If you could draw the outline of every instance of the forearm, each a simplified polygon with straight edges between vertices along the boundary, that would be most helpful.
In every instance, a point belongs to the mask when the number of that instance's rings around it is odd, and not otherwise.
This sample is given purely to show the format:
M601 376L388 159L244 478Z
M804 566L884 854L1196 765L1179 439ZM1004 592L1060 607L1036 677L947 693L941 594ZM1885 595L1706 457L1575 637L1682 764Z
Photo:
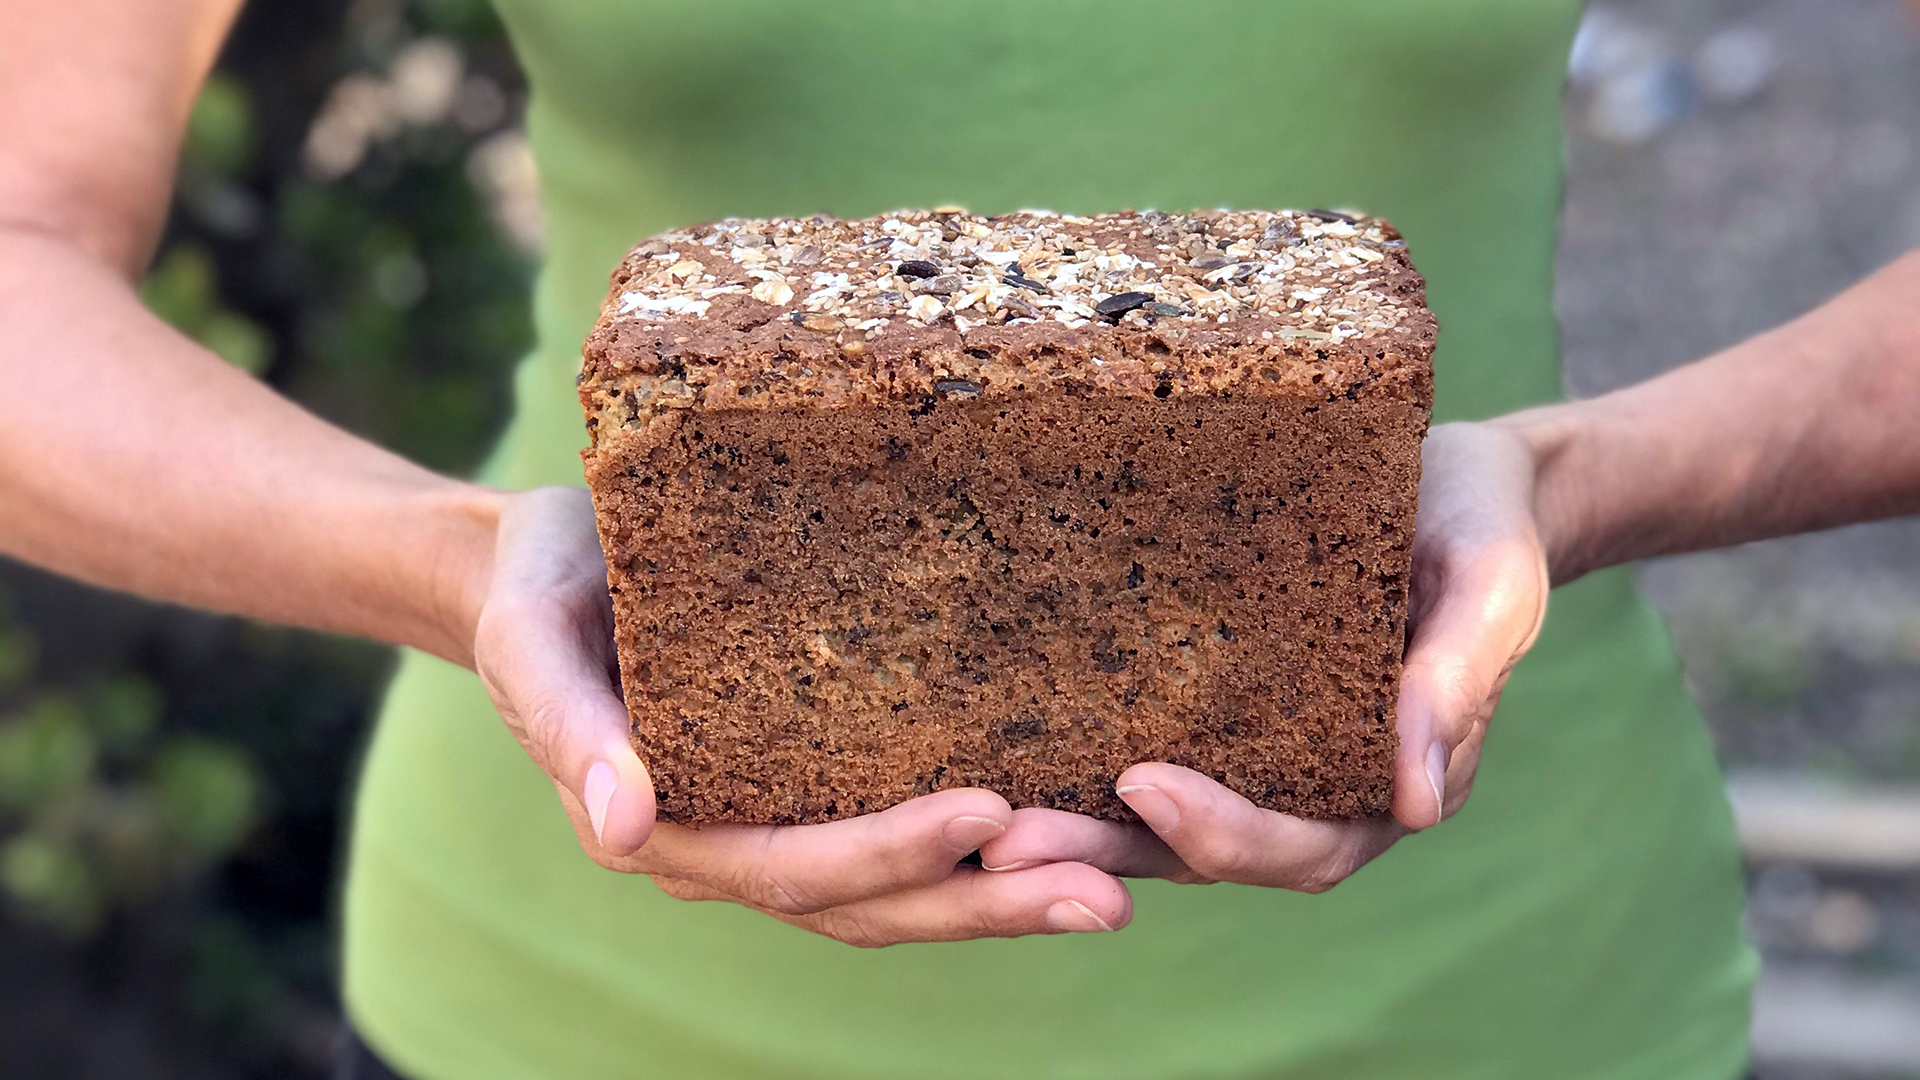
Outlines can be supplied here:
M1536 509L1556 583L1614 563L1920 511L1920 253L1911 253L1808 315L1699 362L1595 399L1532 410L1495 421L1519 433L1533 449L1537 464Z
M498 499L493 493L434 474L330 426L200 348L146 312L121 274L60 236L6 228L0 236L0 552L86 581L162 600L419 647L460 662L470 662L471 626L491 554Z

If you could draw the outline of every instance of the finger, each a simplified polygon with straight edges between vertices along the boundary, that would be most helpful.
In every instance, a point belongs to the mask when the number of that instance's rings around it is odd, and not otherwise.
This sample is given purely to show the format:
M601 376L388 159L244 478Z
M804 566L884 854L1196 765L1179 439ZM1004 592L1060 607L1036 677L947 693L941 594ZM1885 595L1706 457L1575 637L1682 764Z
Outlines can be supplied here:
M1407 831L1390 817L1337 821L1308 820L1265 810L1198 772L1162 762L1135 765L1122 774L1115 788L1119 795L1192 870L1208 879L1313 892L1324 892L1378 855Z
M1094 819L1080 814L1041 808L1016 809L1008 831L981 847L981 867L992 872L1016 871L1055 862L1080 862L1122 877L1159 877L1190 882L1196 878L1167 844L1143 825Z
M1469 552L1455 553L1428 579L1436 593L1429 596L1404 660L1397 712L1398 743L1392 812L1408 828L1426 828L1438 822L1446 813L1449 768L1456 749L1488 720L1506 675L1536 637L1544 616L1547 585L1537 546L1525 538L1484 544Z
M1132 914L1131 898L1122 882L1091 867L1075 863L1058 863L999 875L965 866L937 884L808 914L769 913L783 921L855 946L872 947L911 942L940 942L1040 934L1114 931L1128 924ZM661 879L661 888L682 899L736 901L730 894L697 883Z
M629 715L606 666L612 643L606 608L604 567L594 536L590 504L573 492L554 490L525 495L501 520L493 587L482 610L475 643L476 664L494 700L533 760L570 795L569 813L583 817L599 857L619 859L647 842L655 821L653 782L629 743Z
M956 789L923 796L871 815L815 825L795 826L714 826L691 828L662 825L645 854L652 870L699 883L743 898L756 906L797 916L939 882L953 874L958 861L1007 829L1013 812L1002 797L986 790Z

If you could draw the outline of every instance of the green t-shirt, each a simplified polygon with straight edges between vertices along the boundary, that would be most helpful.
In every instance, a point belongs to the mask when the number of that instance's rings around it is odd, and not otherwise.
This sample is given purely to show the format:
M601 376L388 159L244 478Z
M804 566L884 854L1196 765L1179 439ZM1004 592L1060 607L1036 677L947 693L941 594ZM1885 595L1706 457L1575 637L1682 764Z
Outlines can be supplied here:
M1545 635L1509 684L1467 809L1442 827L1408 840L1328 895L1137 882L1135 922L1121 933L855 951L731 905L682 903L583 857L548 785L497 720L475 676L422 655L406 656L373 742L358 796L346 901L345 979L348 1010L374 1047L420 1080L622 1077L942 1078L1249 1077L1729 1080L1742 1069L1753 959L1741 936L1738 861L1711 751L1658 622L1617 571L1557 591ZM487 473L502 484L578 483L583 432L571 381L610 268L630 243L671 226L731 215L867 214L901 206L958 203L986 213L1036 205L1080 212L1125 208L1355 206L1390 217L1407 235L1441 326L1438 417L1486 416L1559 396L1550 289L1560 170L1559 89L1578 4L1569 0L1257 0L1179 5L1123 0L507 0L504 13L533 87L530 121L551 245L537 294L539 345L517 374L519 414Z

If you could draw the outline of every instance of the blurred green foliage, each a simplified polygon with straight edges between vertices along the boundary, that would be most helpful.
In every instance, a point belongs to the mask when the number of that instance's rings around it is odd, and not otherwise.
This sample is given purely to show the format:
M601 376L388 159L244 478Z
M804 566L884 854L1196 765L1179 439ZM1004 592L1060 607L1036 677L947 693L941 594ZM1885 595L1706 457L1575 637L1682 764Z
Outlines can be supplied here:
M260 324L222 305L218 289L217 273L212 257L204 247L189 241L181 241L169 247L141 285L140 294L147 307L180 331L239 368L255 375L262 373L271 359L273 343Z
M384 649L131 603L0 565L0 929L40 927L77 967L132 971L127 949L151 951L172 987L83 979L90 993L121 993L146 1014L156 1052L182 1055L164 1075L288 1077L323 1073L315 1020L332 1015L329 882L353 752L388 664ZM440 470L468 471L481 461L509 410L508 373L532 339L526 298L533 262L526 235L504 232L487 161L517 149L521 88L500 24L483 0L292 0L248 9L191 112L179 164L173 216L139 294L150 310L189 338L325 417ZM23 1032L0 1016L1 1072L34 1060L26 1035L52 1046L86 1032Z
M106 673L83 694L32 685L32 667L20 663L0 701L0 856L0 888L18 908L72 936L94 933L115 907L147 900L167 885L191 877L231 854L244 839L256 811L258 778L244 752L220 742L160 731L161 700L151 685L135 673ZM22 626L8 626L8 638L16 643L32 639Z

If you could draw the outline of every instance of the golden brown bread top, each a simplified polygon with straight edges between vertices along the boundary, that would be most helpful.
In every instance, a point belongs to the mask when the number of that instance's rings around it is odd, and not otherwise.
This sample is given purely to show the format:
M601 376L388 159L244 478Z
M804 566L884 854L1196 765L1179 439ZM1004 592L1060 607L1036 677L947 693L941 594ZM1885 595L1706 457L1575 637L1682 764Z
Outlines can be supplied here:
M1079 217L1035 210L990 217L938 210L902 211L872 218L732 219L663 234L635 247L616 270L596 329L586 344L581 396L592 414L621 399L615 420L628 425L663 407L770 407L801 403L823 406L934 393L994 394L1067 384L1132 393L1213 393L1244 384L1260 392L1327 394L1384 380L1426 399L1435 329L1403 240L1383 220L1329 211L1130 212Z

